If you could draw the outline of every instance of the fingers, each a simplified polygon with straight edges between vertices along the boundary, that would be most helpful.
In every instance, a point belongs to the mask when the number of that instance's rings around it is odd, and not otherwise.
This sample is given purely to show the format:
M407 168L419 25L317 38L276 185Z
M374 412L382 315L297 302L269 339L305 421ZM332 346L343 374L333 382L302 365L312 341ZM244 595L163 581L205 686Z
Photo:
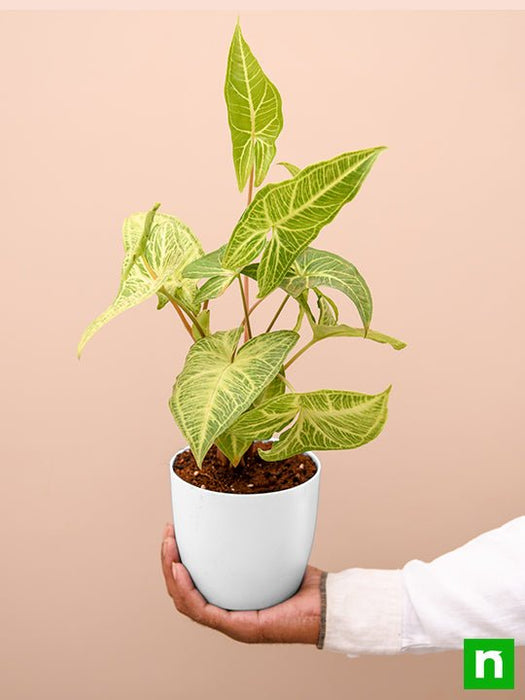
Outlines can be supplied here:
M187 570L181 563L173 564L175 586L173 592L174 601L178 610L196 622L214 629L238 641L250 643L263 641L259 621L259 613L255 611L228 611L207 602L195 586Z
M186 568L180 563L172 563L172 576L169 589L177 610L196 622L231 635L231 623L230 619L231 613L207 602L195 586Z
M205 624L209 624L211 616L206 614L206 608L208 604L202 595L195 586L186 568L180 563L174 563L172 569L173 570L172 587L173 598L176 606L179 611L196 621Z
M188 571L180 561L172 526L167 526L164 532L165 536L162 545L162 568L167 590L178 611L197 622L221 632L239 641L250 642L261 641L260 634L258 612L254 611L230 612L209 603L205 599L195 586Z
M304 610L297 604L312 585L318 571L310 567L307 571L300 590L293 598L273 608L261 611L228 611L207 602L195 585L188 571L181 562L172 525L168 524L165 529L162 547L162 568L168 593L172 599L178 611L197 622L221 632L234 639L246 643L288 641L306 641L306 639L294 639L297 635L293 629L297 624L302 625L305 615L309 617L310 609Z
M165 528L161 554L163 572L169 595L173 598L175 605L179 611L197 621L204 619L204 624L209 624L220 616L222 609L210 606L196 588L186 568L181 563L172 525L168 523ZM215 608L210 610L205 608Z

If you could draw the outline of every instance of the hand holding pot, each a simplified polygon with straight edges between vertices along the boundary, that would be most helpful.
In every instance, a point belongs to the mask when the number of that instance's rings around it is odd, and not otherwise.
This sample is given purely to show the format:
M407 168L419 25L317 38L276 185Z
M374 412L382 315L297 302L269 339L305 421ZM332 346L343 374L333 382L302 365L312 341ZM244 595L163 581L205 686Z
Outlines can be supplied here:
M173 527L170 523L165 529L161 555L163 572L168 592L172 599L177 610L199 623L217 630L238 641L249 643L295 643L316 644L318 640L321 614L321 602L320 585L322 570L308 565L301 587L296 594L284 602L272 607L261 610L245 611L228 611L208 603L194 585L189 573L180 560Z

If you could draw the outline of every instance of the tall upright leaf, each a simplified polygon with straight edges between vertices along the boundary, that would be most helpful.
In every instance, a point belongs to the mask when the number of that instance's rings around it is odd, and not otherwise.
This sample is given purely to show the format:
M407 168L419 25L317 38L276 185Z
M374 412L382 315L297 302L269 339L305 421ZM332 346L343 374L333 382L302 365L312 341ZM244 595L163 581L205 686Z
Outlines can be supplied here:
M231 432L241 438L248 438L257 431L267 438L291 424L279 437L270 450L260 451L261 457L268 461L277 461L310 450L354 449L373 440L381 431L386 421L388 398L391 386L378 395L370 395L349 391L323 390L300 394L285 394L245 413L231 427Z
M258 271L259 297L264 297L280 284L295 259L316 237L322 228L333 220L342 207L354 198L383 147L378 147L356 152L346 153L329 160L308 166L292 179L267 185L258 192L250 206L244 212L232 233L222 260L227 269L240 270L263 252ZM270 241L265 240L269 231L273 232Z
M204 254L201 245L188 227L173 216L157 212L152 223L148 213L143 212L130 216L125 220L122 233L125 252L119 289L113 303L93 321L85 330L78 346L78 356L80 356L86 344L100 328L121 313L135 306L156 294L159 296L159 307L163 306L168 299L163 290L172 296L183 308L198 312L198 304L195 299L198 290L196 281L183 278L182 271L190 262Z
M182 371L176 379L170 403L172 413L181 430L187 439L197 462L200 466L208 450L216 438L223 433L240 414L248 408L264 388L277 374L287 355L298 339L298 335L291 331L278 331L257 336L246 343L236 352L242 328L229 331L221 331L197 341L190 349Z
M226 79L224 90L232 141L234 163L239 189L243 190L249 177L251 170L255 168L255 185L259 186L264 179L276 152L275 142L283 126L281 97L275 85L269 80L251 51L243 36L238 22L232 40L228 57Z

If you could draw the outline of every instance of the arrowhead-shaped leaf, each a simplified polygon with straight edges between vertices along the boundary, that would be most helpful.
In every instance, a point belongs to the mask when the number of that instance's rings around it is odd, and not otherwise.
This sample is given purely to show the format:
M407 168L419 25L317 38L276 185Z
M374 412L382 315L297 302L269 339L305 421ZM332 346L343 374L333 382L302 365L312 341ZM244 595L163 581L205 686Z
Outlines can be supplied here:
M245 41L238 23L233 35L228 58L225 88L225 96L232 139L233 157L239 189L244 189L252 168L255 168L255 185L260 186L276 153L275 142L283 126L281 98L277 89L264 72Z
M294 421L292 425L279 435L279 439L270 450L258 452L266 461L277 461L310 450L328 450L357 448L373 440L381 432L386 420L389 388L376 396L346 391L324 390L301 394L285 394L245 413L231 426L231 430L240 438L253 435L255 430L268 438Z
M326 287L336 289L344 294L354 303L365 328L368 328L371 320L373 307L371 293L365 280L354 265L340 256L330 252L309 247L298 256L282 281L280 287L295 298L299 298L305 290ZM257 280L259 264L253 263L243 268L242 273Z
M278 373L287 355L298 339L298 335L291 331L279 331L263 334L250 340L235 353L242 329L222 331L200 340L191 347L182 371L177 378L169 405L176 421L189 443L197 463L201 465L206 454L216 438L226 431L239 415L250 407L254 400Z
M155 294L159 295L159 309L165 304L168 298L160 290L166 290L182 307L197 312L200 305L195 301L197 290L197 282L182 277L182 270L193 260L203 254L202 247L190 229L175 217L156 212L153 222L148 218L151 212L129 216L125 221L123 228L123 240L125 252L119 289L116 297L112 304L87 327L78 346L79 357L86 344L101 327L121 313L146 300ZM147 259L149 271L143 260L142 255ZM149 234L144 234L150 226ZM136 251L142 251L139 256ZM150 269L155 274L153 278Z
M353 199L383 147L378 147L361 151L343 154L332 159L308 166L292 179L267 185L258 192L241 217L230 237L222 262L229 269L239 271L263 252L258 272L259 297L264 297L279 286L295 259L315 238L323 227L333 220L344 204ZM271 229L272 234L268 243L265 238Z
M316 287L328 287L342 292L354 303L366 329L369 325L371 320L373 307L371 293L364 279L353 264L341 257L330 252L309 248L297 257L292 268L281 286L294 297L298 297L304 289L312 289Z

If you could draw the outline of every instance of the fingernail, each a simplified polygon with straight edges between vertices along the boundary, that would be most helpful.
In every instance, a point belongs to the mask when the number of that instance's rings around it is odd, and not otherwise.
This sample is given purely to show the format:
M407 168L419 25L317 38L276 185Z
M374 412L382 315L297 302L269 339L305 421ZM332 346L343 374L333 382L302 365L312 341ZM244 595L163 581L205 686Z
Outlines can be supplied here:
M177 565L178 564L174 563L172 565L172 571L174 579L176 580L177 576Z

